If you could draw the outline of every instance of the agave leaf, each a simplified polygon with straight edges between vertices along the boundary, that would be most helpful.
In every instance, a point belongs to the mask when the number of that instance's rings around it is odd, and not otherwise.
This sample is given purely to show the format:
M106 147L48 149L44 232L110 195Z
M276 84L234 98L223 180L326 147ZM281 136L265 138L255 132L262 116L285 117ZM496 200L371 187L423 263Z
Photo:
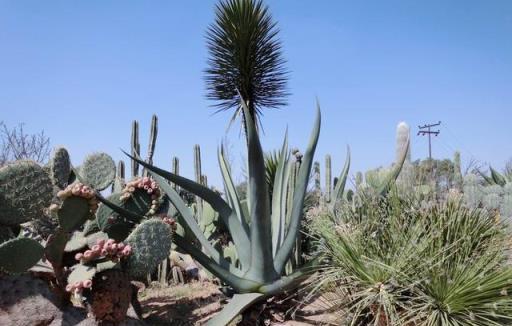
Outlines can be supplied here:
M506 178L501 174L497 171L491 167L490 168L491 176L495 183L501 186L505 186L505 185L507 182Z
M207 326L222 326L227 325L252 304L264 298L264 295L260 293L248 293L244 294L235 294L228 304L216 315L212 319L208 321Z
M226 195L228 196L230 203L234 210L242 225L247 232L249 231L249 227L247 223L247 219L242 208L241 209L240 201L235 185L232 178L229 165L225 158L223 145L219 148L218 155L219 164L226 189Z
M300 268L296 270L290 275L284 276L277 280L269 284L265 284L258 289L258 292L264 294L268 296L274 295L286 291L294 289L297 285L305 280L318 270L319 264L322 259L318 256L307 263Z
M153 176L159 176L164 179L168 180L187 190L200 197L210 204L214 210L218 212L223 222L228 229L236 245L242 247L250 243L249 237L242 226L241 222L237 219L236 215L228 204L214 191L200 184L188 179L156 167L123 151L128 156L150 171ZM158 182L162 186L165 182Z
M242 207L234 184L231 175L229 167L224 155L223 147L221 147L218 152L218 156L219 164L223 177L226 190L226 195L237 217L246 233L249 231L249 227L246 221L245 213ZM247 271L250 266L250 251L247 249L243 249L247 246L238 247L240 246L235 246L237 252L237 256L239 257L243 271Z
M335 207L336 202L342 195L343 194L347 179L348 174L350 167L351 156L350 155L350 148L351 147L347 146L347 156L344 167L340 175L336 184L336 186L332 195L332 199L330 203L329 204L329 209L332 213L333 212Z
M479 169L477 167L476 171L484 180L487 184L488 185L492 185L496 184L493 178L492 178L488 176Z
M232 269L229 270L219 265L211 258L204 254L201 250L194 246L184 238L178 234L174 234L173 239L176 245L190 255L210 272L227 284L231 286L239 292L251 292L258 288L262 284L241 277L240 273L236 274Z
M135 223L138 223L145 218L144 216L134 213L133 212L122 207L117 205L103 197L98 191L96 194L96 198L102 203L120 215L124 218Z
M286 131L282 147L279 154L277 167L273 184L274 186L272 196L272 243L273 255L275 256L284 238L286 217L286 205L281 204L286 202L287 189L291 165L289 160L288 145L288 136Z
M189 209L178 194L166 180L148 168L149 172L153 177L160 187L167 195L172 203L180 213L186 224L199 242L215 262L235 273L237 273L235 267L226 260L218 252L207 239Z
M402 150L399 160L395 164L392 169L388 174L384 181L380 186L378 192L381 196L385 196L388 192L391 186L397 179L401 171L407 156L410 145L410 141L408 137L405 147Z
M243 98L241 104L245 115L245 119L247 134L249 189L248 195L251 205L250 210L251 222L250 226L251 252L251 263L249 271L249 275L258 279L265 280L269 280L274 279L277 275L273 265L272 244L272 230L270 214L270 205L269 201L268 188L265 177L265 172L264 157L255 123Z
M311 169L313 159L320 132L321 120L321 114L319 105L317 102L317 114L313 129L310 137L310 141L304 155L297 177L296 185L294 190L292 211L287 233L281 247L278 251L275 258L274 263L275 270L280 274L281 274L291 254L297 238L300 226L300 222L303 212L303 206Z

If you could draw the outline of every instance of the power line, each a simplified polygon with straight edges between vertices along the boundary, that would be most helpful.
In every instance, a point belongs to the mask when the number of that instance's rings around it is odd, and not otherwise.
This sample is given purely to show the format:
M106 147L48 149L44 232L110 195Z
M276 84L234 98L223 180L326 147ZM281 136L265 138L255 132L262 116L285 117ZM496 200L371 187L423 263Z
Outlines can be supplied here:
M422 126L418 126L419 130L417 135L419 136L419 135L423 136L428 135L429 143L429 159L432 160L432 151L431 136L433 135L437 137L440 133L440 130L432 131L431 128L434 127L442 125L440 120L438 123L434 124L426 124Z

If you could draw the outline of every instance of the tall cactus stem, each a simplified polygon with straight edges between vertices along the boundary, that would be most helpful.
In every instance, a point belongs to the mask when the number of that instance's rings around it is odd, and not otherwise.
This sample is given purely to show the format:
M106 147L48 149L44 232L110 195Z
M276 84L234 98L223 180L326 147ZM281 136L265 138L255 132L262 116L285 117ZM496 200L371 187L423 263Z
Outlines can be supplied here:
M125 179L125 164L123 160L121 160L118 162L117 173L117 177L124 179Z
M314 164L313 171L314 169L314 186L315 192L320 193L321 191L321 181L320 168L320 164L317 160Z
M201 154L200 147L197 143L195 146L194 144L194 164L195 180L197 183L201 183L201 178L202 174L201 167ZM197 210L197 215L198 219L202 214L202 205L203 207L202 199L198 196L196 196Z
M148 146L147 161L149 164L153 164L153 157L156 144L156 142L158 131L158 117L154 114L152 117L150 133L149 142Z
M454 185L457 189L462 190L463 184L463 178L461 170L461 156L459 151L454 152Z
M139 157L140 155L139 130L139 126L138 121L134 120L132 123L131 144L131 148L132 156ZM132 173L132 177L135 177L134 178L138 176L139 166L138 162L132 159L131 163Z
M328 203L331 201L332 187L332 178L331 161L331 157L328 153L325 158L325 166L326 170L325 175L326 175L325 180L325 194L324 199L325 197L325 202Z
M173 157L172 162L172 170L173 174L178 175L179 175L179 158L177 157ZM179 188L176 184L173 184L173 187L177 192Z
M402 158L402 153L403 149L407 146L410 141L410 128L406 122L401 122L397 125L396 138L396 157L395 162L400 162L401 156ZM410 163L411 161L411 149L410 144L409 146L406 158L406 162Z

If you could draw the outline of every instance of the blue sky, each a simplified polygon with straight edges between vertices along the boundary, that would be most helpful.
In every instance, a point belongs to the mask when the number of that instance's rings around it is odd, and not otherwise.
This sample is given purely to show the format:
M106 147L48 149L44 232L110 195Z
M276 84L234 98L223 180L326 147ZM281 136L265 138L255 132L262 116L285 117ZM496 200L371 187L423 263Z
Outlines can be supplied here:
M353 172L391 163L394 157L395 125L402 120L411 124L413 133L412 150L413 159L427 156L427 139L415 136L418 124L442 120L441 135L432 143L435 158L451 157L455 149L460 149L464 162L473 157L501 168L512 155L512 1L440 1L332 1L266 1L280 27L285 56L291 73L289 106L281 110L266 111L262 120L265 131L263 143L266 149L278 148L287 125L292 144L303 149L308 139L313 117L316 97L321 101L323 124L317 155L321 161L326 153L331 153L338 172L342 167L347 143L352 147ZM54 145L66 145L77 164L88 152L105 151L117 159L123 158L118 148L129 148L130 123L134 119L140 120L143 151L145 147L151 114L156 113L161 120L155 160L160 166L169 166L173 155L181 158L183 174L192 176L193 144L202 145L204 171L215 184L220 181L215 153L220 140L225 136L230 113L213 114L212 103L206 100L202 71L206 66L205 30L212 21L214 1L78 1L0 0L0 119L11 125L24 121L28 130L45 130ZM240 166L242 141L236 125L227 133L235 166Z

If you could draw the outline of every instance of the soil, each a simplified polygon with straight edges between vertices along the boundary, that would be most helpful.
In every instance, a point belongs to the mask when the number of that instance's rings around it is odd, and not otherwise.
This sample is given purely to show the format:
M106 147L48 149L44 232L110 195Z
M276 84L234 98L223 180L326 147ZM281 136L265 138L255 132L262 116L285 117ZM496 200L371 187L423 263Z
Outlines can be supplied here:
M219 291L218 286L206 281L201 282L193 282L188 284L162 287L158 284L154 284L150 287L141 291L139 297L144 313L144 319L149 325L176 326L202 325L215 315L228 302L229 298ZM231 325L250 326L258 325L289 326L316 325L340 325L339 316L328 312L323 298L317 298L310 303L298 309L298 301L292 297L275 298L257 305L245 313L243 319L241 318Z

